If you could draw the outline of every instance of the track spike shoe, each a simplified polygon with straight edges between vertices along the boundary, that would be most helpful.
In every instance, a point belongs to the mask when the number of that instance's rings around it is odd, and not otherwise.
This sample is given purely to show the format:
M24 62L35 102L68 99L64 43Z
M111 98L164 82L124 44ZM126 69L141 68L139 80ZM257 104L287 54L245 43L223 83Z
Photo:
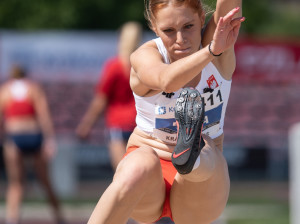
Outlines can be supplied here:
M172 162L174 166L180 174L187 174L191 172L196 160L199 155L201 150L205 144L201 136L202 129L204 120L204 103L202 98L200 94L196 89L190 88L184 88L181 92L179 96L176 101L175 108L175 117L177 125L177 143L172 154Z

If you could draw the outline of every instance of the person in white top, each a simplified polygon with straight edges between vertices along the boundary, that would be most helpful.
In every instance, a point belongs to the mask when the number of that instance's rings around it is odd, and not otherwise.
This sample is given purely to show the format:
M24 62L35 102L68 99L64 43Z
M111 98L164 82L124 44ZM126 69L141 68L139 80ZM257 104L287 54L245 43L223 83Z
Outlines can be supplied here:
M165 216L169 217L177 224L197 223L202 224L209 224L218 218L225 208L229 193L229 177L227 164L222 152L223 148L223 129L225 113L230 91L232 75L235 69L235 62L234 45L237 40L241 23L245 20L241 11L242 0L217 0L216 9L209 21L205 26L205 13L201 0L150 0L145 2L146 9L145 14L149 22L150 27L159 38L145 43L131 55L131 62L132 66L130 84L135 96L137 112L137 125L127 144L127 153L117 168L113 181L102 195L87 224L125 223L130 216L142 222L154 222ZM176 103L182 88L190 87L200 92L205 105L205 110L202 135L205 145L202 149L195 165L190 173L184 175L177 172L171 161L172 154L177 142L177 132L174 112Z

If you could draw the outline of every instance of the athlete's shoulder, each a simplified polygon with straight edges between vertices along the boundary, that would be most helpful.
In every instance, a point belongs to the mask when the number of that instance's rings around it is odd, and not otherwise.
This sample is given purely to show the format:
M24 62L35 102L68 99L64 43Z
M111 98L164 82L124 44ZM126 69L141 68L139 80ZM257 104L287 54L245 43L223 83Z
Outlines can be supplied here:
M119 57L118 56L114 56L114 57L109 58L105 61L104 65L105 63L105 66L116 66L121 64L121 61Z
M6 83L2 83L0 86L0 102L2 98L5 94L6 96L7 90L8 92L9 84L10 82L4 82Z
M157 48L156 44L154 40L150 40L148 41L143 44L132 53L132 55L133 57L140 54L140 53L150 50L157 50Z
M0 90L4 90L6 88L10 86L11 82L12 81L7 81L1 84L0 85Z
M157 48L156 44L154 39L150 40L146 42L142 45L141 46L140 48L149 48L147 47L153 48Z
M31 88L41 88L41 84L40 84L36 81L31 79L26 78L22 79L22 81L23 85L30 89Z
M28 79L24 79L23 81L31 96L35 96L35 95L37 96L43 94L44 94L43 86L44 85L34 80Z
M134 65L136 61L137 62L143 61L145 60L149 61L150 59L154 57L154 58L158 56L161 57L161 56L159 53L159 51L156 44L154 40L149 40L142 45L136 50L131 54L130 59L132 65Z

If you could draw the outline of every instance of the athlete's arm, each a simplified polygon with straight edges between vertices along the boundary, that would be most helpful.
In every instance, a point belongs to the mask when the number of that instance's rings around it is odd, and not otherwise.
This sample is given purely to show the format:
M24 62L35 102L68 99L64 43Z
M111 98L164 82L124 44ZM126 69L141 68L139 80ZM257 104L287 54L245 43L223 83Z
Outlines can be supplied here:
M44 92L41 87L36 84L32 83L31 82L32 89L31 87L34 106L37 114L37 118L39 122L44 138L45 138L43 148L45 154L49 159L53 157L56 152L56 145L55 134L51 116L48 104L45 93Z
M166 92L172 92L176 91L182 87L190 81L199 74L202 70L213 58L213 57L209 52L207 47L200 50L193 54L169 64L164 64L162 57L156 47L154 41L150 41L142 46L131 55L131 62L133 69L130 79L135 78L135 82L131 81L131 86L134 92L140 95L135 91L139 84L141 84L148 88L145 92L152 90L160 90Z
M98 82L95 91L95 95L92 100L88 108L79 124L76 129L76 135L81 138L87 138L91 130L96 123L99 118L103 113L109 103L109 97L115 89L115 83L118 78L119 71L118 70L119 66L116 63L114 59L108 59L105 63L101 72L101 77Z
M2 122L3 115L3 88L4 88L2 84L0 87L0 125L3 121Z
M98 119L105 109L107 104L107 99L105 95L103 94L97 93L90 104L90 105L83 118L76 129L76 134L81 138L86 138L90 132L92 128Z
M215 31L220 18L223 17L229 12L233 9L238 8L239 8L238 12L236 12L232 18L233 20L242 16L242 0L217 0L216 7L216 9L205 28L205 32L204 34L202 43L205 45L209 44L212 39L213 39L214 33Z
M217 24L221 16L222 17L223 17L229 12L233 9L238 7L241 8L242 8L242 0L217 0L216 6L216 10L213 17L214 23L215 24ZM242 16L242 10L238 10L240 11L234 15L232 19L237 18Z
M43 133L46 138L54 138L54 130L50 113L46 97L44 92L39 86L34 84L33 87L33 100L35 108L41 128Z
M227 39L222 39L225 41L229 41L233 42L231 46L223 52L223 53L220 57L216 57L214 63L225 79L229 79L228 80L232 78L232 74L235 68L236 63L235 59L234 48L234 44L238 36L239 31L241 23L245 20L242 16L242 0L217 0L216 10L205 28L202 42L203 46L207 46L213 40L212 47L213 53L216 54L222 53L219 49L218 43L216 40L217 36L215 34L215 29L231 29L231 32Z

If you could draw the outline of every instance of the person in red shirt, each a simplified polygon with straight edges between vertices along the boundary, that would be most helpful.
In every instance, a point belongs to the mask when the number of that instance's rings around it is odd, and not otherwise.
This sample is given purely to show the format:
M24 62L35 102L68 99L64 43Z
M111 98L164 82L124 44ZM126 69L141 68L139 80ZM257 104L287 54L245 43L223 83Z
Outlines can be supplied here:
M129 59L130 55L138 46L140 42L142 29L141 25L136 22L127 22L122 26L119 40L118 51L118 55L112 58L108 59L103 68L99 82L96 87L96 93L90 105L83 118L76 129L77 136L81 138L86 138L89 134L93 126L101 115L105 112L106 120L106 124L108 128L110 137L109 144L109 150L112 167L115 169L125 153L127 141L129 137L136 125L135 121L136 113L134 98L129 83L130 71L131 67Z

